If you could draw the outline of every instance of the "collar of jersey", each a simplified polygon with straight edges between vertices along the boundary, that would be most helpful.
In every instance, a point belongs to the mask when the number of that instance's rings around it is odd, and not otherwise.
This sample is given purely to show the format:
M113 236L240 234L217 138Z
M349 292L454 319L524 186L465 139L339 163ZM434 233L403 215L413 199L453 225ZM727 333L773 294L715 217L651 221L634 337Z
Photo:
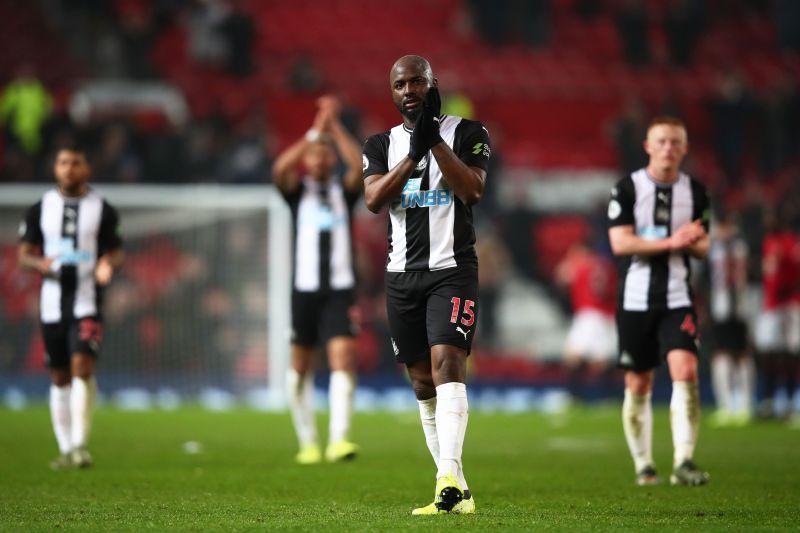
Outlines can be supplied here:
M666 189L671 187L679 182L681 178L681 174L679 171L677 179L674 182L667 184L656 181L649 173L645 167L644 172L648 180L652 183L657 187Z
M402 126L405 131L410 134L411 133L413 132L413 129L407 127L405 123L402 123ZM441 122L446 115L442 114L439 117L440 121Z
M76 203L83 199L88 197L92 191L92 187L88 185L86 191L83 195L77 196L67 196L63 194L57 185L54 189L60 198L66 202L71 203Z

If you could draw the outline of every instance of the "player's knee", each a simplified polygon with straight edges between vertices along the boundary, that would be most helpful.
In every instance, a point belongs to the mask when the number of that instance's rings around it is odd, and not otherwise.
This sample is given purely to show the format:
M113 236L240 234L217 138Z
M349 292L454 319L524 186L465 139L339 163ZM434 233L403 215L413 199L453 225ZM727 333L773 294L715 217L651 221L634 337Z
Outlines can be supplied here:
M94 374L94 358L85 354L75 354L72 359L71 366L71 370L72 376L86 379Z
M422 400L430 399L436 395L435 385L431 374L429 373L420 372L409 369L409 377L411 382L411 386L417 399Z
M637 373L635 372L626 372L625 379L626 388L636 395L643 395L649 393L652 389L653 377L652 372Z
M297 344L293 344L291 354L291 365L298 373L302 375L312 370L315 353L315 348Z
M434 383L460 382L464 382L466 375L466 352L462 349L451 346L441 345L435 345L432 350L432 371Z
M310 360L303 360L293 359L291 366L299 375L303 376L313 371L313 367Z
M637 395L644 395L649 393L652 389L652 383L643 381L644 382L638 382L628 386L627 388L632 392Z
M51 369L50 373L51 377L51 382L58 387L62 387L68 385L71 381L71 373L69 369Z
M340 370L354 373L357 369L357 354L355 341L349 337L338 337L329 341L327 348L329 364L331 370Z
M436 392L435 387L432 381L428 382L412 381L412 389L414 393L417 400L426 400L432 398L436 396Z
M687 381L692 382L697 381L697 371L696 366L683 366L678 368L671 372L673 381Z
M682 350L671 352L668 356L668 362L671 377L673 381L697 381L697 359L695 355L686 351Z

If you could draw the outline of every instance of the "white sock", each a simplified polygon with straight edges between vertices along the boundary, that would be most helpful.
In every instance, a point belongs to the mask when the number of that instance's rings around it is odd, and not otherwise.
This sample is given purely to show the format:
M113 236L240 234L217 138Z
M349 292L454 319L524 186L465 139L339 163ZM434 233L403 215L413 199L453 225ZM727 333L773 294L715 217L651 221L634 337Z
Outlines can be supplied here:
M462 468L462 453L464 437L468 420L468 404L465 383L451 382L436 386L437 396L435 419L439 448L439 457L437 478L449 474L458 477L459 472Z
M678 467L683 461L692 459L699 431L700 415L699 390L696 382L682 381L674 381L670 407L670 414L674 451L674 465Z
M70 397L70 406L72 427L71 428L71 443L73 448L85 448L88 444L97 388L96 381L94 375L87 378L72 377L72 389Z
M71 449L71 420L70 405L71 387L69 384L61 387L51 383L49 396L51 419L53 428L60 452L63 454L68 453Z
M353 373L339 370L331 372L329 384L329 403L330 411L329 442L334 443L348 438L352 414L353 396L355 385L355 376Z
M743 414L750 415L752 411L755 400L756 374L755 364L752 357L744 357L739 360L734 372L737 376L737 380L741 398L741 403L740 410Z
M731 357L727 354L718 354L713 356L711 363L711 370L712 386L716 402L718 409L728 412L732 412L732 402L733 362Z
M463 466L460 466L457 474L457 478L462 489L465 491L469 490L463 471Z
M421 421L426 440L426 443L437 467L438 473L439 455L439 443L435 418L437 402L437 397L435 396L427 400L418 400ZM464 491L468 490L468 486L463 471L463 467L459 467L457 476L459 483Z
M425 434L425 441L436 465L437 473L439 469L439 436L436 432L436 396L425 400L416 400L419 405L419 417L422 422L422 430ZM458 484L465 490L470 490L464 475L464 468L462 466L458 468Z
M637 473L647 466L655 466L652 454L652 441L653 421L651 399L651 393L639 395L626 388L623 402L622 415L624 432L629 449L634 462L635 469Z
M312 375L310 372L303 376L291 367L287 372L286 381L287 398L296 434L301 448L318 442L315 420L314 405L314 391Z
M426 400L418 400L420 416L421 422L427 445L435 464L438 470L439 458L439 443L436 424L436 415L437 397L435 396Z

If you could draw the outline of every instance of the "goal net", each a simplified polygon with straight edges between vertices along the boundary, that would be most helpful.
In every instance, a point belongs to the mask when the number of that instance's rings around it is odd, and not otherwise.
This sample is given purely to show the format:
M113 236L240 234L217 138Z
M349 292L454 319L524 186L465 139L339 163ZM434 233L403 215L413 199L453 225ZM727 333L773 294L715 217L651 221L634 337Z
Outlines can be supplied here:
M186 397L221 406L235 398L257 400L275 408L283 407L283 378L288 360L291 217L278 193L270 186L141 186L98 184L94 186L120 213L127 257L124 265L104 295L104 342L97 369L102 392L130 402L169 404ZM39 200L48 186L0 185L0 353L0 382L7 388L14 387L27 393L47 390L43 351L38 326L39 276L16 268L17 227L27 208Z

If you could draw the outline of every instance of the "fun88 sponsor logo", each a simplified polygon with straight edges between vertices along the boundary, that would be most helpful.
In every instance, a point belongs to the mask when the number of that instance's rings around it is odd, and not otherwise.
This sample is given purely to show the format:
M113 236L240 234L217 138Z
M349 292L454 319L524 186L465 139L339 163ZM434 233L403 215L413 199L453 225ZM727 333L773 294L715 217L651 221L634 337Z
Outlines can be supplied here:
M400 208L405 209L420 207L426 207L445 206L452 203L452 193L449 189L420 190L421 178L410 179L404 187L400 203Z
M421 191L410 193L404 193L401 198L401 208L406 209L418 207L427 207L444 206L449 205L452 201L452 191L444 189L433 189L435 190Z

